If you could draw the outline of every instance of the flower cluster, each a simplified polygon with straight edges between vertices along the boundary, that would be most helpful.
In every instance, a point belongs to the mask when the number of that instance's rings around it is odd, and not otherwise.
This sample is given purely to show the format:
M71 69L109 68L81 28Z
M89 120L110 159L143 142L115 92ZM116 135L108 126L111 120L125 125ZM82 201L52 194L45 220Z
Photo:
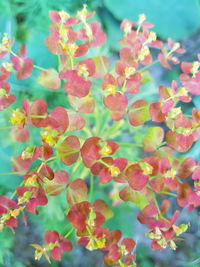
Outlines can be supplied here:
M91 22L94 12L89 13L85 4L83 8L73 17L64 11L51 11L49 15L52 22L49 29L50 33L45 42L46 47L58 58L58 69L51 68L47 69L34 65L33 60L26 56L26 48L23 44L16 55L12 49L13 41L5 34L0 45L0 58L4 59L6 54L11 54L10 62L3 62L0 68L0 110L8 114L10 132L12 140L24 144L24 148L20 154L11 157L13 173L21 176L22 181L10 198L6 195L0 197L0 232L7 226L13 231L18 225L18 218L21 214L26 225L27 224L26 213L40 214L38 207L47 205L49 196L56 196L66 189L66 225L72 224L72 231L76 230L77 245L83 245L89 250L99 249L105 252L104 262L110 266L136 267L134 251L136 244L132 237L123 237L121 230L110 230L102 225L115 215L104 199L92 200L94 185L94 177L103 185L111 182L117 192L117 204L124 202L134 202L141 210L138 215L138 222L146 225L149 230L147 235L151 241L151 247L155 250L162 250L167 247L175 250L177 246L176 242L184 239L178 237L187 230L189 224L176 225L181 208L187 207L189 212L200 206L200 163L191 157L177 156L177 152L182 153L188 151L199 138L200 110L192 108L192 114L185 114L181 107L181 102L189 103L194 95L200 95L200 54L195 62L180 62L179 55L185 52L179 44L169 39L167 44L158 39L155 32L150 29L154 26L146 20L144 14L140 15L137 22L123 20L120 26L124 33L120 43L119 59L110 68L108 56L102 55L87 57L92 48L102 47L106 40L106 35L101 29L100 23L96 21ZM12 106L16 99L9 82L10 75L15 75L17 80L27 79L32 73L33 68L39 69L38 83L50 90L62 90L62 86L72 108L57 105L53 110L49 111L48 103L43 99L39 98L32 102L26 99L14 110ZM155 63L160 63L164 68L171 69L173 64L180 64L180 81L172 81L170 87L159 85L157 101L152 103L144 99L131 100L131 96L139 93L145 83L150 82L146 77L149 73L145 70ZM72 251L72 242L67 239L70 233L62 234L56 231L47 230L44 239L47 245L31 244L35 251L35 259L39 260L44 255L50 264L50 259L61 261L63 251ZM109 141L117 129L123 133L121 121L127 121L134 129L143 125L146 131L142 137L142 143L137 145L144 150L139 159L131 158L126 155L118 156L121 142L120 137ZM101 116L98 107L103 105L103 109L109 117L107 132L105 127L97 126ZM179 207L168 217L163 214L171 207L170 197L175 197ZM37 130L40 142L27 146L26 140L30 140L33 128ZM81 166L87 175L77 178L76 171ZM90 199L88 199L88 187L84 179L90 176ZM157 49L157 59L153 58L151 48ZM63 164L56 166L51 163L58 160ZM70 165L75 166L71 174ZM131 149L132 142L126 148Z

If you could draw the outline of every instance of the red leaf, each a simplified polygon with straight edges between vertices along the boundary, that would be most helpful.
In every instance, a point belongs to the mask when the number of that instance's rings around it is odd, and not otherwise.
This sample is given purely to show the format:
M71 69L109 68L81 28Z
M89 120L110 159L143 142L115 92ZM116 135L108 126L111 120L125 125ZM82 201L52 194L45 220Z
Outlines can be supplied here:
M45 87L52 90L58 90L60 88L61 84L61 80L60 80L58 72L55 69L51 68L50 69L46 69L46 70L41 72L38 78L38 82Z
M134 126L139 126L143 124L147 121L149 120L149 104L144 100L137 100L131 105L130 110L128 114L128 118L131 125Z
M148 182L148 176L143 174L143 173L139 165L137 164L133 164L126 170L126 174L127 180L129 184L132 189L137 190L139 191L143 189Z
M79 139L75 136L67 136L63 142L62 142L58 148L58 154L62 162L66 165L70 165L76 162L79 156L80 147L80 143Z
M75 180L69 184L67 194L67 200L70 205L73 205L87 200L87 191L88 193L87 184L81 179L77 179Z

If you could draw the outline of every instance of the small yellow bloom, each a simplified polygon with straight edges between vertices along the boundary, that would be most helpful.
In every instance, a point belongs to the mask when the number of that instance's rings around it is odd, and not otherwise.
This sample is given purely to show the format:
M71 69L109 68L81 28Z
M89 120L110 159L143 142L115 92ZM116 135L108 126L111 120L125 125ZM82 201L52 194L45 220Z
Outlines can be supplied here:
M26 117L26 116L22 109L18 108L12 113L12 114L10 118L10 122L13 124L24 124Z
M101 148L99 152L101 155L110 155L112 152L112 148L108 145L107 144Z

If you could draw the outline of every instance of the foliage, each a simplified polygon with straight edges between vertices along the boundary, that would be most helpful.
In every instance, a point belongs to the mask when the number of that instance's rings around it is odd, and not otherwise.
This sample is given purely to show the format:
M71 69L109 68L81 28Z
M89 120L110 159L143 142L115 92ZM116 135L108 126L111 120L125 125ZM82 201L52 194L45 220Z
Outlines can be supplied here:
M187 104L191 102L192 96L200 94L199 80L200 74L199 54L195 62L180 62L179 56L185 52L178 43L168 39L167 44L157 39L156 33L150 29L154 26L146 20L145 14L141 14L134 23L126 19L121 22L122 37L120 43L119 60L112 62L104 52L106 37L99 22L92 20L94 12L89 13L86 6L71 17L66 11L49 11L51 22L47 39L42 35L37 40L33 38L29 45L38 44L38 57L34 62L28 46L16 44L9 35L4 34L0 47L0 56L2 60L0 71L0 107L3 125L2 132L10 130L10 135L2 135L5 141L2 150L4 154L8 151L13 171L0 174L11 179L15 175L19 176L15 184L5 186L5 180L0 181L5 187L0 198L0 230L7 235L4 228L9 228L13 233L18 224L21 216L25 224L36 223L35 214L41 218L36 231L45 231L43 240L31 240L31 247L35 249L35 259L39 260L44 256L49 264L53 260L62 261L63 253L72 251L73 241L90 251L98 249L105 252L104 262L108 265L126 267L136 266L135 257L136 243L133 238L137 233L131 226L137 222L147 225L149 239L153 250L162 250L168 248L175 250L178 242L183 240L178 236L187 231L190 224L177 222L181 209L187 207L189 213L200 206L199 185L199 163L192 157L177 155L189 151L198 139L199 131L200 113L197 108L193 108L190 115L181 109L181 103ZM147 69L158 62L165 68L171 70L172 66L180 63L181 69L180 82L172 81L171 86L158 86L158 98L156 102L146 92L150 87L155 93L156 87ZM44 12L46 6L36 0L35 6L24 5L33 12ZM13 1L12 5L17 7L16 14L22 14L21 5L22 1ZM26 81L40 84L27 91ZM46 52L40 51L41 42L45 42ZM157 50L156 60L152 55L152 49ZM139 257L138 261L146 265L149 263ZM177 201L179 208L174 209L173 200ZM17 87L20 93L13 92L13 86ZM132 204L137 214L133 217ZM52 66L48 60L51 56L53 60ZM13 237L9 237L8 249ZM127 224L123 222L126 216ZM52 1L47 6L51 7Z

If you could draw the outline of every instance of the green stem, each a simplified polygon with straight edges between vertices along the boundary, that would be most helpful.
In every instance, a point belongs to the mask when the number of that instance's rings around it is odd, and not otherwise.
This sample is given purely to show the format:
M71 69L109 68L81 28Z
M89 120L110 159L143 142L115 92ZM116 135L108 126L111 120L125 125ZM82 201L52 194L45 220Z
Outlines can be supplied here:
M149 65L145 66L142 68L138 70L138 72L142 72L154 65L160 62L158 61L160 60L156 60L154 61Z
M154 198L153 196L154 200L154 201L159 213L158 216L160 218L165 221L169 223L169 220L162 215L159 205L156 198L155 193L154 194Z
M66 238L71 235L71 234L75 229L73 226L64 237Z
M126 88L127 80L125 79L123 84L122 89L121 87L122 92L126 91L125 86Z
M11 50L9 51L13 56L18 57L20 57L18 55Z
M43 161L39 167L38 166L37 172L39 173L45 163Z
M76 152L80 152L80 150L74 150L66 153L60 154L56 157L59 158L73 154L78 153Z
M6 173L0 173L0 175L10 175L21 174L25 174L27 172L8 172Z
M54 160L58 158L58 156L53 156L55 157L52 157L45 161L46 163L50 161Z
M6 127L1 127L0 130L4 130L16 127L14 126L8 126Z
M49 195L59 191L60 190L65 189L67 185L63 185L61 186L60 186L57 188L47 193L48 195L49 193Z
M122 147L133 147L131 146L137 147L141 147L139 148L144 147L140 144L138 144L134 143L136 144L122 142L117 142L118 145Z
M39 70L43 71L48 72L48 70L42 67L35 65L33 67Z
M178 197L177 196L177 194L170 192L163 191L159 193L162 194Z
M100 159L99 162L103 164L107 167L110 168L112 166L108 164L107 163Z
M47 118L47 115L29 115L30 118Z
M94 188L94 177L92 174L90 177L90 203L92 203L93 194Z
M156 198L155 193L154 194L153 198L156 206L158 210L159 214L161 214L160 208L158 202Z
M70 58L70 62L72 71L74 68L74 59L71 55Z
M73 180L77 171L78 169L79 171L79 168L82 163L82 162L83 161L79 160L74 167L71 173L74 175L71 175L70 179L69 177L69 181L68 184L70 184Z
M166 145L168 143L165 141L163 142L159 145L157 149L161 148L161 147Z
M106 67L102 56L100 56L100 60L103 67L105 73L107 73L107 68Z
M169 153L168 153L165 151L160 149L160 146L158 149L159 153L160 152L168 157L172 159L174 159L180 162L182 162L182 159L179 158L174 156Z

